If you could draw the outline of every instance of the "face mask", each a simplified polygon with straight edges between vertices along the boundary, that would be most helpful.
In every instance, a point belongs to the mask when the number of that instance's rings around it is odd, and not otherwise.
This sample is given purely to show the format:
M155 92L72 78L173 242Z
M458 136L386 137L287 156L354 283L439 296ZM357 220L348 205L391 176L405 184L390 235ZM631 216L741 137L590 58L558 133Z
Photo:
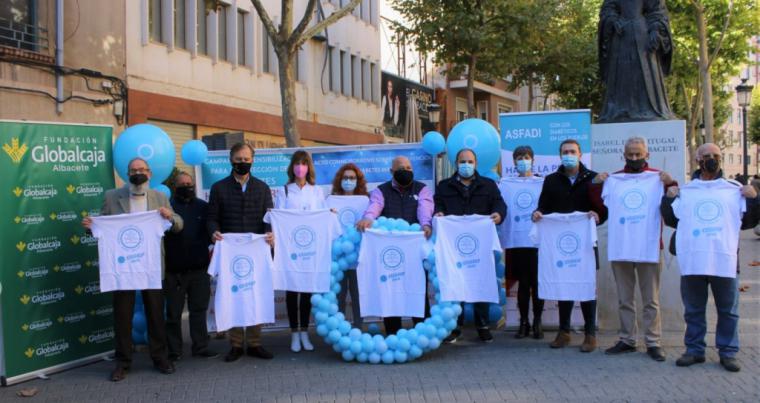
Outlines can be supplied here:
M531 170L532 166L532 161L523 159L524 160L517 160L516 163L516 169L518 173L522 174L526 173Z
M341 186L344 191L348 192L352 192L356 189L357 181L355 180L343 179L341 182Z
M468 163L459 163L458 166L458 173L460 177L465 178L470 178L474 175L475 169L474 164Z
M393 177L397 184L403 187L406 187L412 184L413 178L413 172L403 169L399 169L394 172Z
M147 175L142 173L137 173L139 174L134 174L129 176L129 182L135 186L139 186L143 184L148 181L148 179Z
M712 159L702 160L701 164L703 168L707 173L714 174L718 172L720 168L720 163L718 160L714 159L710 158Z
M189 200L195 197L195 187L193 186L184 186L180 187L176 187L175 189L175 193L178 198L185 200Z
M304 165L294 165L293 168L294 175L298 178L301 179L305 178L308 172L308 166Z
M566 169L570 169L574 168L579 165L578 164L578 156L572 155L562 155L561 160L562 164Z
M626 165L631 171L638 172L642 171L646 162L646 160L645 159L641 159L635 160L626 159Z
M233 169L235 173L242 176L246 175L250 172L251 166L253 164L246 162L238 162L231 164L233 165Z

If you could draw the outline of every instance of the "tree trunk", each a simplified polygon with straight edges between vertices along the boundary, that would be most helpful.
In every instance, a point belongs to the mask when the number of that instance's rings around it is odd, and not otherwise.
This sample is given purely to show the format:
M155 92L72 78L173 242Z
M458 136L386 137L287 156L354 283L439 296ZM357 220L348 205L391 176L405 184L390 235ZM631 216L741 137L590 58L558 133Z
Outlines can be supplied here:
M295 58L298 52L288 52L287 47L277 48L276 52L278 59L279 82L282 108L282 113L283 129L287 147L301 147L301 138L297 128L297 115L295 91L296 76L295 73Z
M528 110L526 111L530 112L533 111L534 94L533 81L531 77L528 81Z
M476 62L477 58L476 55L471 55L468 65L467 80L467 98L468 118L473 118L477 117L474 98L474 91L475 69Z
M703 103L703 111L705 131L705 142L712 143L715 141L714 136L714 126L713 103L711 77L709 69L708 50L705 15L704 14L704 7L700 2L695 2L694 6L696 11L699 47L699 72L702 89Z

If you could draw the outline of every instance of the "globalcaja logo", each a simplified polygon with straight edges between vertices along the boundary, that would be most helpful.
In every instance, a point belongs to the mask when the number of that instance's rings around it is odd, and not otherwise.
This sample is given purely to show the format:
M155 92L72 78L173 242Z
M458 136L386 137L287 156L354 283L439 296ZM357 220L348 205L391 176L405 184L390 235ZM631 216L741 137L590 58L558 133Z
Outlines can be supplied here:
M104 192L104 188L98 183L84 183L74 187L73 185L69 185L66 190L73 189L69 193L77 192L75 194L81 195L85 197L89 197L100 196Z
M97 238L93 236L88 234L84 234L79 238L79 242L81 245L88 246L97 246L98 242Z
M17 197L21 197L30 198L33 200L48 200L58 195L58 190L51 184L39 184L37 185L31 185L26 188L16 187L12 190L13 194Z
M305 249L310 247L314 244L315 238L315 232L308 226L303 225L295 228L292 233L292 239L294 243L298 248Z
M75 292L80 295L83 293L86 295L92 295L100 293L100 290L99 281L92 281L83 287L79 285L75 288Z
M513 205L517 207L518 209L523 211L525 210L532 209L535 200L535 196L532 192L523 189L519 191L514 195L513 200Z
M15 164L20 164L21 160L28 149L27 144L20 144L19 138L11 138L11 144L3 143L3 151L10 157L11 161Z
M51 289L39 291L33 295L31 297L25 294L20 298L21 302L26 305L30 302L33 304L41 305L42 306L52 304L59 302L65 298L65 293L60 287Z
M35 348L30 346L24 353L30 359L34 357L47 358L61 354L70 348L69 343L64 339L61 339L53 341L47 342L40 345Z
M23 324L21 327L24 332L31 331L41 331L45 330L49 328L53 325L53 321L48 318L39 320L32 322L28 324Z
M89 142L90 147L86 147L85 144L76 144L71 147L71 143L76 143L76 139L81 143L82 138L64 138L44 137L43 139L46 144L37 145L31 148L31 154L32 160L36 163L46 163L53 164L52 172L86 172L93 168L97 168L101 163L105 163L106 159L106 155L104 150L100 150L91 138Z
M51 237L36 238L27 243L21 241L15 245L20 252L26 250L30 252L41 253L46 253L55 251L61 247L61 243L56 236L49 236Z
M86 210L82 210L80 213L81 217L84 218L88 216L93 217L99 216L100 214L100 210L96 209L93 209L88 211Z
M698 221L708 224L717 222L723 216L723 208L720 202L714 199L705 199L697 202L694 208L694 214Z
M122 247L129 250L136 249L141 245L144 238L143 233L138 227L134 226L127 226L119 231L117 236L117 240Z
M99 344L110 341L114 339L114 332L113 328L106 328L93 331L93 332L88 335L82 335L78 338L81 344L88 344L86 343L95 344Z
M97 267L99 266L99 262L96 260L91 260L93 261L88 260L86 261L85 262L85 266L89 268L90 267ZM124 258L122 257L121 256L119 261L121 263L123 263L122 259Z
M76 212L72 211L62 211L60 212L52 212L49 214L49 218L54 221L65 222L70 222L80 219Z
M60 271L67 273L69 273L78 272L82 267L81 263L77 262L68 262L70 263L65 263L59 266L54 267L54 271L56 267L59 269L55 271Z
M90 315L92 316L109 317L113 314L113 307L110 303L109 305L104 305L90 311Z
M632 189L623 193L621 197L623 206L630 211L639 211L645 204L647 200L645 193L638 189Z
M86 318L85 312L78 311L80 312L74 312L63 315L58 317L57 321L62 324L74 324L80 322Z
M45 221L45 218L40 214L29 214L31 215L17 216L13 219L16 224L32 225L36 225L41 223Z
M49 271L45 266L40 266L32 268L25 270L21 270L16 274L21 278L26 278L35 279L42 278L48 275Z
M357 222L358 213L353 209L346 207L338 211L338 216L340 223L344 226L352 226Z

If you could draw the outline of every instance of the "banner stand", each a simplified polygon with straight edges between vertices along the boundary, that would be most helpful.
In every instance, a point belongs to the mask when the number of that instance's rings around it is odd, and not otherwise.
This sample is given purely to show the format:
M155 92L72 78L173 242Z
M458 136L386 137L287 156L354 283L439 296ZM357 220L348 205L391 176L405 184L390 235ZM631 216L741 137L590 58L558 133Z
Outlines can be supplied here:
M110 356L114 354L114 350L83 358L57 365L13 377L7 378L4 376L0 376L0 386L10 386L19 383L38 378L45 378L49 375L78 367L106 359Z

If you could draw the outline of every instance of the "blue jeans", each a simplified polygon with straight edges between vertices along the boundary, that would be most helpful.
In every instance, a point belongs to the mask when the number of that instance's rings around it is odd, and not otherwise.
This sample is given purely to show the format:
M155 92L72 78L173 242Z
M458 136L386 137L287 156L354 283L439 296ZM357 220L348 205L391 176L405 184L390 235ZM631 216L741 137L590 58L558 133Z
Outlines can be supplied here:
M684 309L684 317L686 324L686 330L684 338L687 353L694 356L705 356L705 337L707 329L706 318L706 307L708 299L708 286L711 288L713 295L718 316L716 327L716 346L720 356L730 358L735 356L739 349L738 324L739 319L738 310L738 278L730 278L701 275L689 275L681 277L681 292Z

